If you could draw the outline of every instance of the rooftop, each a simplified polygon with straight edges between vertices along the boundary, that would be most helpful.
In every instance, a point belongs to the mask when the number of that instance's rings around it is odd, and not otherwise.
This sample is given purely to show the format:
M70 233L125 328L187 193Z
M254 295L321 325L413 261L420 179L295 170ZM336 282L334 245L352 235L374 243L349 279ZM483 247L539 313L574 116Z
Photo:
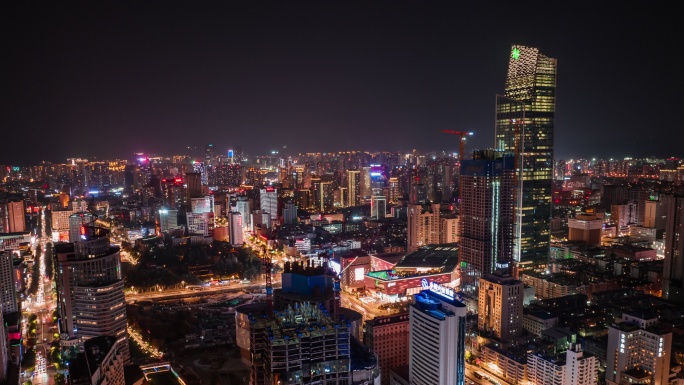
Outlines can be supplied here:
M458 247L456 243L452 244L432 245L423 247L416 251L406 255L399 261L395 267L396 269L425 268L429 268L437 270L440 272L451 272L457 267L458 261Z

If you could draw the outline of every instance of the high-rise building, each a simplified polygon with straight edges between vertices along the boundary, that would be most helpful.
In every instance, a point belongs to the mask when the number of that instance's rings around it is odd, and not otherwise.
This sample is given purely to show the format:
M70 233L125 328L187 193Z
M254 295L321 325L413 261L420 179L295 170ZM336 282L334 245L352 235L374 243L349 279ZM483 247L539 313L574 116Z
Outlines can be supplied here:
M409 253L415 251L420 247L432 244L438 244L440 241L440 204L436 203L432 204L409 204L408 209L407 238L407 250Z
M646 201L644 206L645 208L644 227L653 228L657 230L664 230L666 221L666 206L664 200L660 199L661 200L650 200Z
M205 213L214 212L214 198L212 195L208 195L208 196L196 198L190 198L191 207L191 212L196 213Z
M25 218L24 205L24 201L10 201L6 202L0 202L0 232L10 233L26 231Z
M371 180L371 167L363 167L360 172L360 204L367 204L370 200L370 196L372 195Z
M664 241L664 255L665 253L663 276L663 298L670 299L684 304L684 196L665 195L660 197L666 204L666 217Z
M409 201L410 204L425 204L427 201L427 190L425 185L421 184L412 184L410 188Z
M658 322L657 315L641 312L623 313L622 322L609 326L608 337L606 372L606 381L607 385L636 384L669 385L670 363L672 356L672 332Z
M163 233L163 232L167 232L178 228L178 210L172 210L165 208L161 208L158 210L159 220L159 231Z
M272 221L276 220L278 216L278 189L271 187L267 187L259 190L260 192L259 197L260 205L260 209L270 215Z
M597 357L585 354L579 344L572 344L566 352L556 356L547 356L540 353L529 353L527 357L528 382L532 384L577 385L593 385L597 384L598 374L599 362Z
M14 280L13 254L11 250L0 252L0 305L5 313L19 312L19 306L16 294L16 288Z
M81 239L82 230L82 226L88 224L88 225L94 223L94 217L91 213L87 212L78 212L69 216L69 242L79 242Z
M334 187L333 182L329 181L319 181L314 185L315 191L315 198L316 210L320 213L331 213L334 209Z
M450 216L448 217L443 217L440 219L441 223L440 228L440 242L438 242L442 244L451 243L460 243L460 217L456 216Z
M3 307L0 303L0 336L3 338L0 338L0 383L4 383L7 379L8 359L8 355L9 351L7 345L7 332L5 328L5 323L3 315Z
M284 204L283 213L283 224L288 225L292 225L297 224L298 220L297 207L294 203L289 202Z
M381 369L381 385L388 385L390 377L390 369L408 365L409 351L409 326L410 328L409 315L405 313L391 316L379 317L366 321L364 331L364 345L377 355L379 364Z
M186 212L186 220L188 233L196 234L200 234L206 236L213 236L213 232L215 225L213 212L204 213L200 213Z
M248 227L246 228L251 229L251 221L252 205L251 200L245 196L241 196L237 198L235 210L241 214L243 227Z
M396 177L390 177L388 183L389 189L388 204L397 204L402 196L399 179Z
M417 385L443 385L452 384L463 385L465 380L465 348L466 326L466 305L453 298L453 291L444 288L438 291L424 290L414 296L414 303L409 306L410 331L409 338L409 383ZM424 286L430 287L426 281Z
M371 197L371 219L385 219L386 215L386 197L379 195L375 195Z
M480 278L479 279L478 314L478 328L481 332L485 332L502 341L509 341L513 338L522 334L523 328L523 310L524 288L523 283L508 275L500 275L490 274Z
M513 231L514 209L513 194L514 176L513 157L507 155L498 159L493 151L475 152L475 159L462 161L459 185L461 189L460 218L461 238L460 258L461 266L461 286L464 292L475 295L477 290L478 278L502 268L508 269L513 259Z
M360 205L361 187L361 181L360 172L357 170L347 170L347 191L348 201L347 206L356 206Z
M78 353L76 357L68 362L69 374L69 384L98 385L125 385L124 372L124 359L117 344L117 338L110 336L98 336L84 342L84 353Z
M514 256L517 272L532 269L541 270L547 264L550 244L550 227L553 174L555 100L557 60L544 55L536 48L517 45L512 45L504 96L497 96L496 117L495 149L516 155L517 182L516 187L515 239Z
M238 212L230 212L228 215L229 220L230 238L230 243L234 246L240 246L244 245L243 221L242 215Z
M568 227L569 229L568 240L573 241L581 241L585 242L587 246L591 247L600 245L601 241L601 234L603 227L603 220L592 214L579 214L572 218L568 219Z
M61 315L60 330L62 334L61 344L63 348L78 347L82 350L84 342L91 338L105 335L114 336L117 342L117 346L123 357L124 361L128 361L130 356L128 346L126 327L127 323L125 301L123 289L124 284L121 271L119 248L110 245L107 229L84 225L86 231L79 243L55 243L56 263L56 277L58 300L58 309Z
M202 197L202 186L201 173L197 172L187 172L185 176L187 188L187 192L186 196L188 209L190 206L190 198L198 198Z

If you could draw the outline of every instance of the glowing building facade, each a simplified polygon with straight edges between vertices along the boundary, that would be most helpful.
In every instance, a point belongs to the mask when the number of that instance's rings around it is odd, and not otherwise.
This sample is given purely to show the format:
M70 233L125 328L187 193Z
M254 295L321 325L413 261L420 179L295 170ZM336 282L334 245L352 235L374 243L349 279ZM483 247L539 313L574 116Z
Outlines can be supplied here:
M514 247L514 257L518 271L544 268L547 261L550 242L550 225L552 194L554 143L555 95L556 83L557 60L543 55L537 48L514 45L511 51L504 95L497 96L496 115L495 148L500 151L516 154L516 204L515 223L516 241Z

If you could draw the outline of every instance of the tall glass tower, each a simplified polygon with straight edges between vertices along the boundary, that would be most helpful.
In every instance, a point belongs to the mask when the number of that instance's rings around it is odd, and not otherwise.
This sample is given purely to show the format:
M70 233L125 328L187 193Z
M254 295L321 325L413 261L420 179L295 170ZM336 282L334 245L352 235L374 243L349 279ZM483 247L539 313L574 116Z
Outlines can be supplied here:
M497 150L515 154L515 167L517 171L515 183L515 230L514 258L518 272L532 269L539 270L545 268L549 253L553 171L555 98L557 60L544 55L536 48L517 45L513 45L510 54L508 71L504 95L498 95L496 103L496 119L495 146Z

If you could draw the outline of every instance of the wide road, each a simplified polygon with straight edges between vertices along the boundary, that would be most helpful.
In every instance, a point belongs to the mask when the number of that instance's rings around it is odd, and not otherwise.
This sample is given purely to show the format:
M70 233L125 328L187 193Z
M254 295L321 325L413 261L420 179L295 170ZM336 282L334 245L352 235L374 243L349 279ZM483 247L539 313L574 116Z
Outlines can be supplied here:
M126 302L131 303L138 301L164 300L206 296L207 295L227 293L234 293L244 291L255 291L264 289L266 282L262 279L257 279L248 284L231 283L230 285L220 285L203 288L199 290L183 289L162 290L158 292L148 292L133 294L126 294ZM280 287L280 282L274 281L272 284L274 289Z

